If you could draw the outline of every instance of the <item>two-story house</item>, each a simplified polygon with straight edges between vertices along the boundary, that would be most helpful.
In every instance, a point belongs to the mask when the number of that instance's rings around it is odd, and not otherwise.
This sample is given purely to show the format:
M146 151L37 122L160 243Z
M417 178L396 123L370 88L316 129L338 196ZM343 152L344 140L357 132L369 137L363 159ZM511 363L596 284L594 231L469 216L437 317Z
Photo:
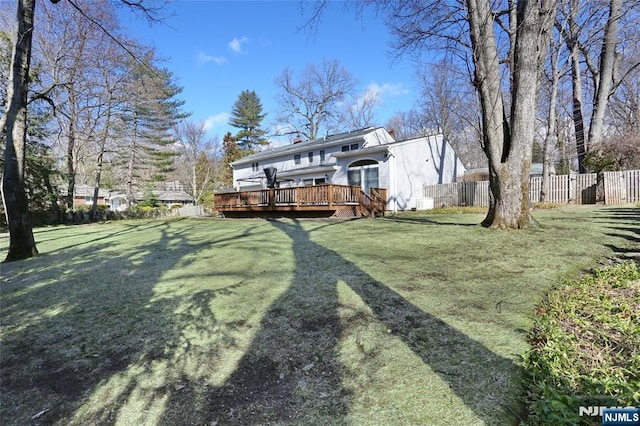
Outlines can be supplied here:
M387 209L393 211L409 210L417 207L417 201L423 197L423 186L452 182L464 173L464 166L450 145L439 135L397 141L383 128L371 127L273 148L245 157L232 163L234 183L237 192L264 189L268 186L264 169L271 167L277 169L276 179L280 188L328 184L360 186L366 194L372 188L383 188L387 190Z

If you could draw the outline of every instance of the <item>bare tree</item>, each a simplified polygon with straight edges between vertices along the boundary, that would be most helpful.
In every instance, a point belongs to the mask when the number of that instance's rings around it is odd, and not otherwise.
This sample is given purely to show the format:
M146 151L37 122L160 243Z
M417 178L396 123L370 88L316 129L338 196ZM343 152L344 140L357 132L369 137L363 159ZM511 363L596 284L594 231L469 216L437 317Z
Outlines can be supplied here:
M34 29L34 21L36 0L17 0L16 27L7 95L7 104L0 123L0 131L6 132L6 140L2 181L2 195L9 231L9 248L5 261L12 261L32 257L38 253L33 235L32 225L29 215L29 208L25 188L25 157L29 79ZM156 11L139 2L122 1L140 12L150 19L154 19ZM67 0L75 9L80 9L73 0ZM47 98L46 93L40 93L35 98ZM51 0L53 4L60 0Z
M594 76L596 90L588 135L589 143L598 144L601 142L603 134L604 118L609 99L614 89L614 69L616 52L616 48L618 40L618 23L621 17L623 0L610 0L608 11L608 16L602 41L602 47L599 59L599 67L597 72Z
M549 188L549 183L552 160L552 153L557 144L557 125L558 113L557 109L559 85L563 70L563 64L560 63L561 59L560 51L561 45L561 40L557 37L552 40L549 49L549 72L548 79L550 84L549 89L548 109L546 133L545 132L543 147L543 162L542 181L540 195L540 201L545 203Z
M515 5L516 33L509 35L516 37L515 50L511 55L514 62L511 66L511 111L508 117L505 113L501 87L499 55L494 35L494 13L488 0L468 0L468 19L474 56L475 80L481 99L484 135L484 149L489 161L490 187L490 209L482 225L498 228L522 228L531 224L533 220L530 214L528 194L532 146L534 138L540 71L545 59L547 39L555 18L555 2L551 0L539 2L520 1Z
M374 125L374 110L380 105L382 101L380 93L368 89L360 96L359 96L351 106L347 108L345 122L349 125L351 129L358 129L368 127Z
M102 83L101 72L96 66L96 58L100 58L109 48L110 40L99 27L89 21L69 3L62 3L54 7L44 8L41 17L42 24L36 38L37 59L41 61L52 100L56 106L56 119L59 127L57 143L65 158L67 190L67 208L73 208L75 187L80 173L82 183L87 183L87 162L92 162L90 148L102 122L99 118L102 99L101 95ZM86 4L86 12L109 23L109 30L114 32L115 20L113 7L111 3L99 4Z
M437 132L442 133L446 140L450 143L466 165L473 167L486 167L486 158L481 147L482 130L480 122L480 115L479 106L476 94L472 87L467 84L469 77L465 71L451 58L445 58L435 63L425 65L418 72L418 78L421 89L421 97L418 103L421 114L424 118L425 127L433 133Z
M608 108L609 99L628 74L616 75L616 68L618 64L619 28L621 23L626 32L637 26L637 20L630 18L623 19L624 15L637 16L638 3L634 1L626 2L622 0L594 1L568 0L561 3L559 19L556 25L561 31L569 54L572 71L573 103L573 115L579 172L583 173L587 171L585 164L585 156L591 145L599 145L605 133L605 120ZM591 112L589 122L584 118L590 114L584 107L589 107ZM640 65L640 61L636 58L634 68Z
M425 135L425 133L431 133L425 129L427 129L427 124L424 115L416 109L410 109L412 110L396 112L385 124L385 127L390 131L392 131L396 140L402 140Z
M202 121L195 121L186 119L180 122L176 125L175 132L178 142L181 162L183 163L187 171L190 193L193 197L195 204L200 204L214 176L215 171L213 165L210 160L215 156L215 149L217 145L213 139L207 135L205 123Z
M329 132L339 129L342 112L341 105L352 94L356 84L356 78L336 60L324 60L319 66L312 64L307 66L296 79L293 69L285 68L275 81L276 86L281 91L275 96L280 108L278 119L279 123L289 129L285 134L299 134L304 136L308 139L315 139L322 130Z

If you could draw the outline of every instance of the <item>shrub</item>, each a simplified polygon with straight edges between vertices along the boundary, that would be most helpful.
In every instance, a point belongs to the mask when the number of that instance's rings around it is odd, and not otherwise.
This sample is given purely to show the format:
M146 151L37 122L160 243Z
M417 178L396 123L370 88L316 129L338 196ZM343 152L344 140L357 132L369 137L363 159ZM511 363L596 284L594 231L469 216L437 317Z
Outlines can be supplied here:
M594 270L592 274L577 280L564 282L561 287L551 292L537 309L533 328L529 336L532 347L524 356L524 364L527 371L527 401L529 405L530 423L544 425L600 424L598 417L579 417L579 407L592 405L603 406L635 406L640 404L640 272L634 261Z

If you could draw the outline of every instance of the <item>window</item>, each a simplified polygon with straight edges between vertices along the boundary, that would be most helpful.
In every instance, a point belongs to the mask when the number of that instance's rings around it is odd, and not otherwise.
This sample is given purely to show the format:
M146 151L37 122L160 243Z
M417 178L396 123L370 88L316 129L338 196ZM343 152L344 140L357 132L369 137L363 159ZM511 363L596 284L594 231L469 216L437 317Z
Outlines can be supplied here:
M252 171L256 172L259 171L259 163L257 162L253 163L252 164Z
M351 164L348 169L348 184L352 186L360 186L365 193L369 193L371 187L376 188L379 184L379 175L378 162L371 160L361 160Z
M85 204L92 204L93 202L93 197L91 196L86 196L85 199Z
M314 157L313 152L309 152L308 155L308 157L309 163L313 163L314 159Z
M294 157L294 164L298 165L299 164L301 163L301 155L299 154L295 154Z
M303 183L304 186L313 186L314 182L314 180L312 179L303 179L302 183Z
M359 148L359 144L357 143L353 143L355 144L346 145L342 146L341 149L342 152L346 152L356 150L360 149Z
M320 159L320 163L324 163L325 161L325 150L320 150L319 153Z

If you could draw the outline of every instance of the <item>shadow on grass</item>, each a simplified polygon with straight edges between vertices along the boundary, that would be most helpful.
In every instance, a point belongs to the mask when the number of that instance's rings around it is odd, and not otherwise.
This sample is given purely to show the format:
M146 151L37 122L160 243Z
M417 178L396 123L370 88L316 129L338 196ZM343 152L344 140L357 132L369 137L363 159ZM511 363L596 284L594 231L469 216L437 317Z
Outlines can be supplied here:
M383 324L447 384L455 395L480 419L487 423L518 423L509 411L519 410L505 397L504 377L520 374L513 362L498 355L470 337L425 312L336 252L312 241L309 234L295 221L271 221L277 238L266 224L260 225L265 243L255 241L256 230L249 226L241 231L224 232L215 239L188 240L188 227L174 228L163 222L153 224L158 236L152 243L132 245L126 253L105 255L110 243L98 237L91 245L75 244L47 256L19 264L12 264L0 281L3 290L0 322L4 344L0 356L2 388L0 416L5 424L50 423L81 424L142 423L175 424L344 424L352 397L343 384L344 369L339 358L339 337L343 331L338 312L338 282L344 282L368 305L377 320ZM290 240L296 266L289 286L268 306L251 343L223 382L213 386L207 368L199 368L199 362L223 363L226 353L217 354L221 340L230 348L237 348L233 332L246 333L244 320L223 322L212 309L212 300L237 291L243 284L243 270L233 274L234 285L197 287L180 294L180 279L186 279L192 257L212 247L244 249L249 257L255 249L276 250L285 236ZM167 271L178 271L187 270L172 282L170 295L159 299L156 287ZM209 269L206 282L215 284L217 271ZM308 273L322 269L323 274Z
M640 208L607 208L602 211L603 215L601 217L605 218L608 227L613 230L606 235L621 238L629 243L615 245L613 244L606 244L621 260L632 260L640 264Z
M211 420L220 424L263 424L272 422L291 424L341 424L348 413L350 394L341 384L343 369L338 358L338 339L342 330L338 313L337 283L344 282L369 306L375 316L449 386L452 392L485 423L517 424L516 412L521 408L513 406L514 396L505 391L504 377L520 374L519 368L510 360L498 355L441 320L425 312L335 252L312 241L308 233L297 222L274 220L269 223L292 239L295 258L295 273L290 287L272 304L262 320L260 330L233 373L222 385L212 390L204 397L211 402ZM308 273L320 269L323 273L316 275ZM170 418L167 425L180 419ZM197 398L190 393L187 398Z
M428 225L443 225L466 226L480 226L480 221L477 223L453 222L449 222L434 220L435 216L428 217L426 216L408 216L396 215L394 216L386 216L381 220L386 220L401 223L417 224Z
M187 240L190 229L185 224L177 228L162 220L132 226L78 243L72 243L54 252L25 261L2 265L0 320L2 332L2 350L0 354L0 417L5 425L73 423L73 416L102 384L114 380L121 383L97 404L83 412L79 424L113 424L124 405L141 390L137 381L141 371L130 372L131 366L141 365L146 368L167 357L167 350L181 341L182 330L177 324L194 323L193 316L198 316L198 323L203 327L215 327L216 318L206 308L210 300L221 293L233 292L235 285L213 290L204 290L158 303L150 303L154 296L154 288L164 273L189 262L186 258L214 245L222 247L252 233L252 227L247 227L243 233L227 233L217 239L194 243ZM137 238L136 231L156 232L148 244L128 244L122 253L114 253L109 237ZM175 311L178 306L184 307L178 316Z

